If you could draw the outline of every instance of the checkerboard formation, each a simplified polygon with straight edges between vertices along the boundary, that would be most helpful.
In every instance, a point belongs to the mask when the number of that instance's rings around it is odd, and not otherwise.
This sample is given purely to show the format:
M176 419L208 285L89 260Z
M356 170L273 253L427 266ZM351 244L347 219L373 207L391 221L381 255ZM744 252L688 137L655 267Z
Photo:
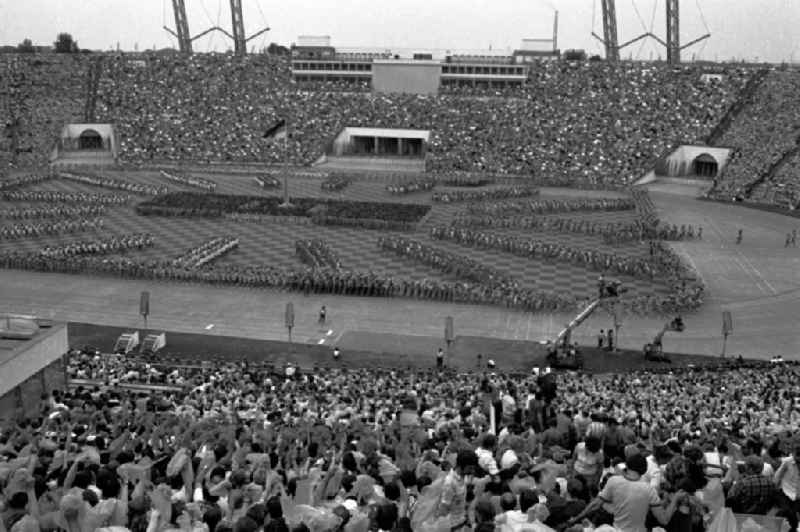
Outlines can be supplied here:
M112 209L106 208L103 228L97 239L122 238L132 230L152 235L154 245L124 252L129 257L134 256L146 261L174 257L187 248L198 247L221 234L231 235L239 243L234 249L215 257L213 263L203 268L244 268L264 265L292 270L306 267L297 253L297 241L321 241L346 271L370 273L381 278L405 279L411 282L450 283L461 279L457 272L437 270L423 264L380 252L376 244L380 238L392 237L398 233L385 229L365 229L361 226L309 225L306 218L300 223L264 217L231 219L235 216L221 218L140 216L135 213L133 197L97 193L98 187L92 184L56 178L49 180L37 180L7 193L0 201L0 212L42 209L84 209L113 201L119 203ZM573 301L583 300L596 292L596 271L578 263L541 258L522 257L503 249L480 249L430 238L431 227L451 224L466 204L442 204L432 202L432 192L423 190L402 194L391 194L384 182L353 180L344 192L333 193L322 189L320 176L291 177L289 181L290 197L345 199L371 203L409 203L432 206L431 211L415 227L409 226L404 235L450 254L468 254L471 259L517 281L526 290L555 294ZM515 226L486 228L499 237L536 239L544 244L567 246L582 252L596 251L602 247L627 260L647 259L648 246L633 240L609 247L598 235L573 229L606 224L634 224L639 218L634 210L592 210L542 215L543 225L533 227ZM253 176L210 173L203 178L217 184L216 193L282 198L284 188L262 189ZM191 183L165 179L159 171L112 170L107 172L109 178L145 188L166 186L169 192L194 190ZM0 240L0 253L34 253L47 246L58 247L81 241L78 235L56 235L40 234L17 239L12 243ZM665 278L641 278L623 273L618 275L633 298L665 298L677 288ZM578 199L588 205L598 205L597 200ZM473 189L480 195L482 187L476 185ZM617 204L610 197L606 204Z

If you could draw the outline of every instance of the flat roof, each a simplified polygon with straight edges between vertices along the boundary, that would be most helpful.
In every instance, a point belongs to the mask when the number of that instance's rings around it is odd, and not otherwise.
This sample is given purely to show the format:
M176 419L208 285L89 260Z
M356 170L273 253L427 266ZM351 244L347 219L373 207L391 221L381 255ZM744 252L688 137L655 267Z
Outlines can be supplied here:
M30 339L18 339L0 338L0 368L4 364L10 361L48 337L57 333L61 329L66 327L66 323L54 322L52 327L40 328Z
M443 63L438 60L425 60L403 59L373 59L372 62L375 65L409 65L433 67L440 67Z
M407 138L422 139L428 142L430 135L430 131L426 130L406 129L382 128L356 127L346 127L345 132L352 136L386 137L393 138Z

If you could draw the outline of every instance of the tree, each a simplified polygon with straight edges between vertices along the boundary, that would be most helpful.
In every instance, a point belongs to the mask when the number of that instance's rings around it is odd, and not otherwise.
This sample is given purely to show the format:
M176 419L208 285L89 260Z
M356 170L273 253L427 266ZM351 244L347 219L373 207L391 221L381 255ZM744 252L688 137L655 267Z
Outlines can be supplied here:
M283 56L288 55L289 51L287 47L278 44L273 42L269 46L267 49L267 54L272 55Z
M33 45L31 40L26 38L17 46L17 51L20 53L34 53L35 49Z
M585 61L587 57L586 52L583 50L573 49L569 49L564 52L564 59L567 61Z
M78 44L69 33L59 33L56 41L54 44L54 48L56 53L76 53L79 51Z

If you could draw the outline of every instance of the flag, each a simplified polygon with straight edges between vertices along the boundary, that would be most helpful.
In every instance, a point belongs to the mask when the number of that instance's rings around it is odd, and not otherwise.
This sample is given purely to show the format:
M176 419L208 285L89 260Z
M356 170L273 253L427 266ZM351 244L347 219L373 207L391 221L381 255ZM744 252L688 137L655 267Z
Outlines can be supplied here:
M280 119L269 128L265 131L263 138L268 139L287 139L287 125L285 119Z

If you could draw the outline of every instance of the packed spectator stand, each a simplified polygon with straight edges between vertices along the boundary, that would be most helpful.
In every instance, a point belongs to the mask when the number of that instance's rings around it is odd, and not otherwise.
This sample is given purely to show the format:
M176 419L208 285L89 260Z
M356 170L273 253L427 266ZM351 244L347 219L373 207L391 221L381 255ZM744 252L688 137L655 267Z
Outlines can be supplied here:
M736 364L612 375L512 373L493 368L463 374L447 369L348 369L338 364L307 369L240 362L206 362L199 366L180 361L72 352L66 370L74 386L42 397L38 418L11 417L2 422L0 476L3 530L94 530L120 526L132 531L193 530L219 531L518 530L641 530L659 525L666 530L719 530L720 521L737 518L767 524L775 515L797 526L797 507L793 498L800 452L794 439L800 418L797 365Z
M725 67L722 82L702 82L703 67L683 66L679 70L656 64L542 62L531 69L529 83L503 98L475 98L444 94L432 98L324 90L305 90L292 83L287 63L267 55L253 55L241 60L214 54L188 57L148 56L142 60L122 55L106 62L106 74L99 85L98 119L118 124L122 158L132 163L163 160L263 162L305 164L315 161L342 126L430 128L431 170L446 172L464 170L565 178L602 185L628 184L642 176L670 143L704 139L734 101L750 72L740 67ZM291 136L288 142L273 142L262 138L268 124L284 118Z
M5 130L0 141L0 169L12 164L19 166L38 166L48 161L56 140L65 124L82 122L86 95L85 91L89 59L79 54L4 54L0 55L0 124Z
M792 69L775 69L768 72L739 114L718 141L718 145L734 148L733 154L712 194L722 199L751 200L777 204L794 210L800 197L796 193L797 176L796 163L780 164L787 154L795 160L800 136L800 117L797 110L800 105L800 73ZM775 191L779 192L778 198L773 195Z
M661 525L668 531L716 529L730 513L779 514L796 528L800 449L794 440L800 418L797 366L706 368L596 376L569 374L543 377L482 370L476 373L330 368L277 370L243 363L209 363L199 367L133 358L72 354L67 371L76 386L43 398L39 417L5 419L0 427L0 532L68 531L197 532L337 531L584 530L608 524L625 531ZM491 97L464 90L428 98L374 94L329 85L300 86L292 84L285 60L259 54L242 60L220 55L115 56L103 63L97 105L99 119L117 124L123 160L135 164L162 161L310 163L343 125L429 128L432 134L430 166L456 187L494 180L461 176L460 172L525 175L582 187L621 188L639 178L671 142L705 139L747 81L748 70L727 66L722 82L700 82L701 66L547 62L532 68L528 85ZM215 238L174 258L152 261L100 254L151 245L151 236L136 234L0 255L0 266L288 289L324 293L427 298L453 302L490 303L528 310L575 310L580 302L571 297L520 289L513 280L462 257L399 236L380 237L380 248L465 276L470 282L404 280L345 270L325 240L296 241L296 251L310 268L290 270L268 266L206 265L239 245L236 236ZM88 61L79 57L36 59L3 57L13 82L2 84L2 122L12 124L15 147L0 154L2 164L43 162L58 128L78 117ZM662 273L681 288L670 298L630 298L626 305L669 314L700 305L704 291L666 246L652 242L650 259L633 259L528 240L498 237L456 224L432 228L433 237L520 254L534 254L647 277ZM25 222L3 238L64 231L103 221L26 223L76 212L96 213L131 200L129 195L12 190L0 191L5 201L70 203L74 205L10 210L0 215ZM776 162L775 151L735 158L719 190L732 191ZM688 238L696 233L660 226L647 197L636 193L616 207L637 208L641 222L628 230L663 231L656 238ZM331 203L313 222L397 229L377 213L353 219L350 206ZM136 188L98 176L82 175L80 181L139 194L162 194L162 187ZM744 150L761 131L735 123L724 138ZM292 133L286 144L263 139L264 125L285 118ZM194 208L191 194L151 202L150 209ZM785 156L792 125L780 118L773 145ZM785 95L794 82L779 75L766 79L764 89ZM215 183L175 174L165 178L212 192ZM447 201L484 198L484 191L456 191L439 196ZM773 183L791 183L796 156L780 168ZM389 191L403 194L433 186L427 181L408 181ZM503 189L508 196L533 195L532 187ZM280 180L267 175L258 185L281 187ZM336 192L343 181L335 177L326 188ZM623 498L635 489L637 500Z

